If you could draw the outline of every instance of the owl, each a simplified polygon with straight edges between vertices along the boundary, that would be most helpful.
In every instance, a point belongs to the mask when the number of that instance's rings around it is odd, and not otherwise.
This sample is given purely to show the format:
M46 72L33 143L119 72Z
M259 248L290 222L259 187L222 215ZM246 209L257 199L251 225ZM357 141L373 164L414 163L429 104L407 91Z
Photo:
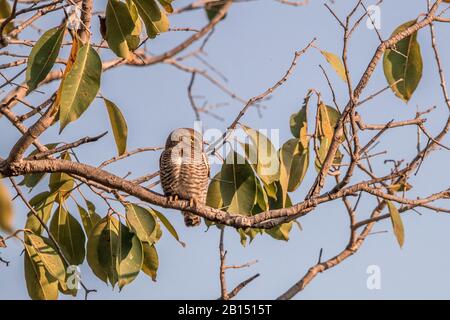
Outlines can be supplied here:
M165 148L160 157L160 179L164 194L174 200L181 199L190 201L190 205L205 204L209 179L210 169L207 156L204 152L202 135L198 132L190 128L180 128L171 132L166 141ZM189 212L181 212L184 216L184 221L187 226L198 226L201 222L201 218L198 216Z

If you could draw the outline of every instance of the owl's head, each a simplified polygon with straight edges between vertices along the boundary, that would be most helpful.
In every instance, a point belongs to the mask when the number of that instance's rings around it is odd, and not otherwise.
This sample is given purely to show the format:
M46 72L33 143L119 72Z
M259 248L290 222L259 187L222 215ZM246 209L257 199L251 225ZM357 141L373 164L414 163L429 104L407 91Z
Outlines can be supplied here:
M166 148L170 148L175 146L181 143L185 144L190 145L196 149L203 150L203 138L201 134L197 131L191 128L178 128L171 132L168 137L166 141Z

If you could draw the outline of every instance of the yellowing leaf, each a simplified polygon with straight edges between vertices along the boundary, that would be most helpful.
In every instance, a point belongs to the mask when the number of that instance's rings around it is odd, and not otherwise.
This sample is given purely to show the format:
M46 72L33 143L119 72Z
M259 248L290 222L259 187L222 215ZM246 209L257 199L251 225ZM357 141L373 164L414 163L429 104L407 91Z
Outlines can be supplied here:
M128 46L127 37L131 36L131 34L134 28L134 23L129 11L128 6L123 2L116 0L109 0L106 9L106 40L108 43L109 47L116 55L125 59L130 59L130 49Z
M24 263L25 279L28 293L31 299L36 300L56 300L58 297L58 281L48 273L43 262L37 253L33 246L25 243Z
M12 232L13 222L13 209L10 195L8 190L1 180L0 181L0 230L7 232Z
M42 262L46 270L56 279L63 282L65 281L65 267L63 262L61 258L53 247L49 239L41 237L32 233L28 233L25 237L25 242L32 246Z
M387 49L384 54L383 63L384 73L386 78L394 93L401 99L406 102L408 102L418 85L422 76L423 62L419 43L417 41L417 32L415 32L397 43L394 48ZM416 20L412 20L401 25L392 33L391 37L403 31L416 23Z
M45 223L47 223L50 217L53 206L56 199L57 193L51 193L46 191L38 194L29 200L30 205L34 208L37 214L41 219ZM30 211L28 214L25 226L25 228L31 230L35 234L40 235L44 230L43 226L37 217Z
M32 49L28 59L26 73L26 80L28 87L28 92L34 90L42 80L44 80L47 75L52 68L58 56L66 28L65 24L55 28L53 28L47 31L41 36Z
M119 156L126 152L128 128L124 117L120 110L114 103L109 100L104 98L105 105L107 109L108 113L116 144Z
M62 89L64 82L64 81L69 73L71 71L76 60L77 55L79 51L79 49L81 42L76 35L74 38L73 36L72 44L68 59L67 60L66 66L64 70L62 80L60 83L58 90L56 94L55 100L52 107L54 107L55 112L57 112L57 113L54 120L55 123L58 119L59 117L59 110L61 99Z
M327 61L332 67L341 79L345 82L347 81L344 64L340 58L334 54L330 52L324 51L320 51Z
M303 105L299 112L292 114L290 118L290 126L291 132L295 138L299 139L302 144L304 148L308 148L309 140L307 133L308 128L307 125L307 109L310 97L312 92L310 90L304 100Z
M174 1L172 0L158 0L162 7L169 13L173 13L173 9L171 3Z
M142 19L146 27L147 34L149 38L155 38L158 34L162 32L166 32L169 28L169 21L165 13L161 11L158 5L155 0L133 0L133 1L137 8L140 16Z
M398 183L392 185L388 187L391 191L396 192L402 192L409 191L411 188L412 190L412 185L407 182L403 182L405 181Z
M399 212L397 209L390 201L386 201L390 215L393 228L394 232L395 235L400 247L402 247L404 243L404 228L402 220Z
M142 271L152 278L153 281L156 281L158 266L159 268L159 261L157 252L155 246L145 242L141 244L143 245L144 260L142 266Z
M320 145L317 151L315 163L316 170L320 171L327 154L334 134L335 128L341 116L339 111L321 102L320 102L318 107L319 119L319 127L317 128ZM343 157L343 155L338 149L333 162L333 164L340 164ZM342 143L344 141L345 137L344 136L341 140Z
M320 103L318 108L319 116L319 136L326 136L330 141L333 136L335 128L341 116L339 112L335 109L327 105Z
M97 53L89 44L84 44L78 51L73 66L62 82L60 104L59 115L60 113L60 131L62 131L69 123L78 119L86 110L96 96L100 86L100 80L102 68L101 60Z
M278 180L279 176L279 160L277 152L271 141L262 133L247 126L242 126L247 135L250 137L252 144L249 151L247 153L247 157L251 154L256 154L256 159L250 155L250 162L253 166L255 159L256 161L256 171L259 177L263 180L265 184L269 184L276 180Z

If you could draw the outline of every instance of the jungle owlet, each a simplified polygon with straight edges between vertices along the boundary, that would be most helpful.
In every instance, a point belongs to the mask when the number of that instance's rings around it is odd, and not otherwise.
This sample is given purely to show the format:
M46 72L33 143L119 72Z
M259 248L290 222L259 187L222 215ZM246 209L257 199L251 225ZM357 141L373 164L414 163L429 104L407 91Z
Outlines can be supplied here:
M198 132L189 128L181 128L173 131L166 140L165 148L160 157L160 177L161 183L165 196L187 200L194 204L205 204L210 170L207 156L204 152L202 135ZM184 216L184 221L187 226L195 226L201 224L201 218L198 216L189 212L182 212Z

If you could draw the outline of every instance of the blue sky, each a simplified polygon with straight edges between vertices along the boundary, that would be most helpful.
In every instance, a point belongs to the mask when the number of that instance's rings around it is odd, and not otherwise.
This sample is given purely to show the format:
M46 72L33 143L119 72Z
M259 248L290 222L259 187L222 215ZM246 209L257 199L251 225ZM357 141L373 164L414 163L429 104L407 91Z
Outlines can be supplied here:
M403 215L406 236L403 250L397 245L389 219L379 223L373 231L388 231L370 235L358 253L335 268L319 275L296 299L341 299L450 298L450 217L421 209L422 216L412 212ZM340 53L342 43L342 31L321 1L313 1L305 7L289 7L274 1L262 0L233 5L226 19L220 23L207 47L207 61L228 77L228 87L245 99L259 94L279 80L290 64L294 51L302 48L315 36L321 50ZM257 272L262 275L237 296L242 299L275 298L291 286L316 262L322 247L324 260L342 251L348 239L348 221L344 205L340 201L319 206L315 212L300 219L303 229L293 228L289 242L276 241L268 236L260 236L245 248L241 246L237 232L227 228L225 238L229 264L240 264L257 259L258 263L250 268L226 272L229 288ZM156 284L143 274L119 293L95 278L86 263L81 268L83 280L89 287L99 290L89 297L95 299L214 299L220 295L219 279L218 230L211 228L207 233L205 227L187 229L177 211L162 209L187 244L184 249L166 231L157 246L160 259L160 267ZM193 126L194 115L188 101L186 88L191 76L168 65L160 64L143 68L124 67L105 73L102 78L101 93L121 108L127 120L129 129L128 149L162 145L170 131L178 127ZM313 49L301 57L297 68L286 84L277 90L260 115L252 108L241 121L254 128L279 129L282 142L290 138L289 116L300 108L304 96L310 87L322 92L324 101L331 104L331 96L318 64L325 66L337 93L338 102L342 107L347 101L346 86L328 66L318 51ZM430 42L429 29L422 29L418 35L424 62L424 77L410 102L406 105L388 91L362 106L359 111L367 123L383 123L392 119L401 120L414 118L417 106L422 110L436 104L437 110L428 116L427 127L431 133L438 133L446 121L448 111L442 99ZM425 196L449 187L448 151L442 150L429 157L418 174L409 181L416 187L408 192L408 197ZM107 114L102 101L97 99L85 114L58 137L56 128L50 129L40 140L46 143L57 141L69 142L87 135L96 135L109 129ZM19 243L11 241L8 248L0 252L1 257L11 261L10 267L0 266L0 299L28 299L23 274L23 260ZM408 161L416 152L416 128L403 128L390 130L374 151L388 150L388 154L374 159L373 164L379 175L389 173L390 167L382 163L385 158ZM415 18L426 9L426 1L385 0L381 8L381 35L386 39L398 25ZM201 78L195 84L194 93L205 97L208 103L229 103L216 111L225 121L220 121L202 114L205 128L226 128L244 105L231 99ZM350 69L354 83L366 68L379 42L375 32L362 25L355 34L349 47ZM109 167L119 176L132 171L133 178L157 170L159 152L140 155ZM77 151L81 161L96 165L116 154L113 138L110 134L96 143L83 146ZM172 26L200 28L207 23L205 12L198 10L170 18ZM148 43L151 53L163 52L189 35L182 32L169 32ZM1 117L0 156L4 157L20 135ZM445 69L450 74L448 38L450 34L447 24L437 25L437 34ZM381 290L368 290L366 269L371 265L378 265L381 271ZM362 97L368 96L387 85L380 64ZM314 180L314 171L311 167L299 189L291 195L294 202L301 201ZM366 218L374 207L375 199L363 196L357 220ZM346 0L331 6L342 18L355 2ZM23 226L26 209L15 201L17 227ZM56 14L40 26L45 29L55 26L63 16ZM28 100L37 103L42 97L34 93ZM204 68L196 60L189 60L185 64ZM106 212L100 201L92 195L90 199ZM175 0L174 7L181 7L189 1ZM369 140L373 133L363 133L362 142ZM105 7L106 1L97 1L97 8ZM47 86L44 91L50 92L55 86ZM364 177L356 174L352 182ZM113 56L102 54L105 60ZM366 6L376 2L367 0ZM44 183L36 191L44 190ZM17 113L26 109L16 108ZM98 27L94 19L94 31Z

